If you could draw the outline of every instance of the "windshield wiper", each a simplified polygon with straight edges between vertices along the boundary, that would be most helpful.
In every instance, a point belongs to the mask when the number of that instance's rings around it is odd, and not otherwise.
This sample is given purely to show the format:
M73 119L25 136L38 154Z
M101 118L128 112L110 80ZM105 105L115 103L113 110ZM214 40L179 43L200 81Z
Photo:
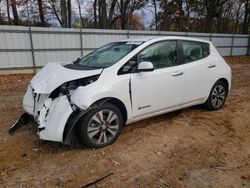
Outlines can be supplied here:
M82 58L79 58L79 57L71 63L75 64L79 63Z
M87 67L90 68L99 69L104 68L108 68L105 66L94 66L84 65L82 65Z

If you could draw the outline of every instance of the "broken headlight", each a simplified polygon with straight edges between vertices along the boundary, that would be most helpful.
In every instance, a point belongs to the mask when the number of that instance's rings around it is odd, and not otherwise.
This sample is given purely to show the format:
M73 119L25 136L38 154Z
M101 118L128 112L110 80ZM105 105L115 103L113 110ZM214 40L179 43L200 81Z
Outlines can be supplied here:
M67 82L63 84L57 88L51 93L49 97L53 99L58 97L61 95L59 94L64 95L68 95L71 90L75 90L76 89L80 86L85 86L90 84L94 82L98 79L100 75L97 75L93 76L85 78L78 79Z
M93 76L86 78L79 79L75 80L65 83L61 86L64 89L73 90L77 89L80 86L85 86L90 84L94 82L98 79L99 75L95 76Z

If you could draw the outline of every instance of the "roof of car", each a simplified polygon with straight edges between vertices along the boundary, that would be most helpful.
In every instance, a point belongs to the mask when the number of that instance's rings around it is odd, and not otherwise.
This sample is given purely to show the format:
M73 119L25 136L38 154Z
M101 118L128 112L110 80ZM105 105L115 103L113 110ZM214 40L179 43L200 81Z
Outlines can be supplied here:
M159 37L157 36L155 37L148 37L136 38L132 38L121 40L123 42L144 42L154 40L158 41L163 40L189 40L203 42L208 42L210 41L206 40L190 37L173 36L163 36Z

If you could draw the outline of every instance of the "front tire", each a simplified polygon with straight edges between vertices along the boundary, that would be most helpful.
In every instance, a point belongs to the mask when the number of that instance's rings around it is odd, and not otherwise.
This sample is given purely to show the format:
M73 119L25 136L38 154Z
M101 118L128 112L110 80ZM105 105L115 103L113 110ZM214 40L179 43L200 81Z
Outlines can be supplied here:
M90 111L81 119L80 120L78 124L78 134L83 144L87 147L94 148L98 148L110 145L117 139L121 132L123 125L123 118L122 114L119 109L114 105L109 103L105 103L100 106L97 107Z
M227 97L228 91L228 89L225 84L221 81L217 81L212 88L209 96L205 104L204 105L207 109L211 111L216 110L217 110L221 109L224 105Z

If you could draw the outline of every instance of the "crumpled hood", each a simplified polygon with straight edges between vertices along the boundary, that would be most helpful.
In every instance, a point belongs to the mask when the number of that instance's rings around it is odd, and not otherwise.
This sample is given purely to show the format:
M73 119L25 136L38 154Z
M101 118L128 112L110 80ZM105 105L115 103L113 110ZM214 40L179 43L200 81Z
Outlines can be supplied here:
M45 94L49 94L55 89L59 86L66 82L73 80L87 77L99 74L101 73L102 69L88 70L74 70L66 68L62 65L57 63L49 63L45 66L32 78L31 83L31 87L33 88L35 93Z

